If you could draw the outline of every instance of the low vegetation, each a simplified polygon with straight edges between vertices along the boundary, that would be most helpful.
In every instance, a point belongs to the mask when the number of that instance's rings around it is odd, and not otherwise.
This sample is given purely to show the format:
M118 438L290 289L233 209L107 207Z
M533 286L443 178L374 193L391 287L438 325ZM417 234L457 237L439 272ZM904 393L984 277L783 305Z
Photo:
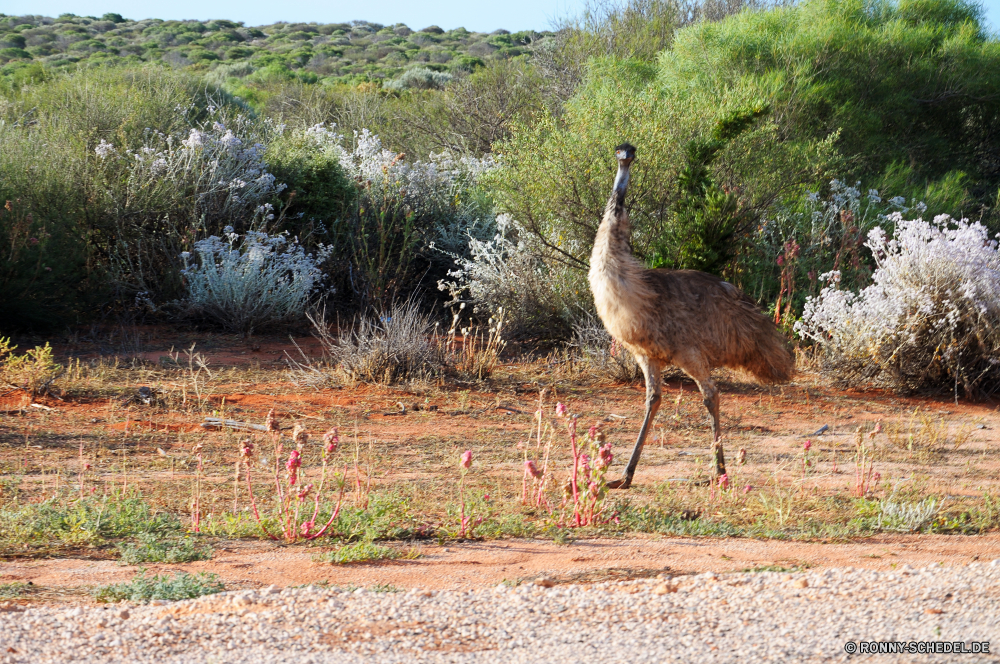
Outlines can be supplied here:
M162 535L143 533L138 536L136 542L121 541L117 544L120 565L138 565L146 563L178 563L202 560L210 560L212 556L212 551L211 547L199 545L196 541L189 537L173 540L163 539Z
M183 572L176 573L173 577L155 575L147 578L145 569L128 582L99 587L92 592L98 602L117 602L123 600L140 603L147 603L153 600L175 601L185 599L191 599L224 591L224 585L218 581L216 575L208 573L201 573L194 575Z
M551 37L551 33L528 31L513 33L501 29L490 33L478 33L459 28L447 31L432 25L416 31L401 23L389 26L363 21L327 24L307 23L281 23L252 27L228 20L196 21L131 20L110 12L98 18L63 14L56 18L40 16L0 16L0 59L8 76L30 76L36 72L76 68L86 65L155 62L209 72L217 80L235 79L266 80L270 78L299 80L305 83L354 83L370 81L398 81L401 88L440 87L436 82L447 83L449 71L469 71L492 59L517 57L527 52L534 40ZM425 78L412 72L432 72Z

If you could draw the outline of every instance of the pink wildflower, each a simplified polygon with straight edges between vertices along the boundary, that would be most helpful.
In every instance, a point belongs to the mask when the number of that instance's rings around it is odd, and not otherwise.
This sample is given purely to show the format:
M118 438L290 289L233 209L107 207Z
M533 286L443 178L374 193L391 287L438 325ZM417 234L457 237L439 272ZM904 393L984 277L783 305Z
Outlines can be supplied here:
M267 414L265 423L268 431L272 433L280 432L280 425L276 416L273 407Z
M335 427L329 430L324 434L323 439L326 446L325 449L327 454L331 454L337 450L339 443L339 434L338 429Z
M556 415L563 418L567 413L567 407L561 402L556 403Z
M777 258L777 265L779 266L783 266L784 262L784 256L782 255Z
M309 484L300 488L297 494L297 496L300 501L305 499L309 494L313 488L313 484Z
M804 444L804 451L807 452L810 450L811 446L811 440L807 440Z
M460 465L465 469L469 469L471 465L472 459L472 450L466 450L461 456Z
M588 486L588 490L591 496L595 498L597 497L599 492L599 488L597 482L591 481Z
M729 488L729 481L728 474L722 474L718 479L718 484L720 488L724 490Z
M538 479L542 477L542 473L537 467L533 460L529 460L524 463L526 471L534 478Z
M293 427L292 437L294 441L300 449L303 448L308 441L308 434L306 430L303 426L296 424L294 428Z
M752 485L748 484L744 487L743 491L744 495L748 494L753 488Z
M240 457L248 461L252 460L254 453L254 447L252 442L249 438L243 440L241 444Z
M296 450L292 450L286 463L286 469L288 472L289 484L294 485L297 481L297 471L301 465L300 451Z
M611 444L610 442L605 445L600 447L598 451L598 456L597 467L602 469L607 467L611 464L614 455L611 450Z

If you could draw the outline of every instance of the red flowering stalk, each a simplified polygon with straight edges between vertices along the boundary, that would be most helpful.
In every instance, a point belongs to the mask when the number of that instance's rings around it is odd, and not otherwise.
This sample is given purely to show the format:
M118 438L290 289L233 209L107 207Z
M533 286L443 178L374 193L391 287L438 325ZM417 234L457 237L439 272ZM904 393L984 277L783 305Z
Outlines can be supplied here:
M461 455L460 462L460 481L459 490L461 510L460 517L460 537L465 537L466 532L466 528L469 524L469 520L466 517L465 511L464 488L465 477L471 465L472 459L472 450L467 450Z

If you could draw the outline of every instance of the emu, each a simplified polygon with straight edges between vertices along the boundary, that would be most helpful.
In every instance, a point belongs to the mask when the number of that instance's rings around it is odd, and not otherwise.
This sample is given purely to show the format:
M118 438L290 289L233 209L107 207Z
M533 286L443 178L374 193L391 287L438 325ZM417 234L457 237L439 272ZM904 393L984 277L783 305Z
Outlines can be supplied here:
M719 392L710 375L711 369L722 366L746 369L764 383L784 382L790 379L795 361L781 333L738 288L716 276L695 270L646 269L631 253L629 216L624 205L630 170L637 148L627 143L615 148L619 166L611 195L595 239L589 271L589 280L598 314L610 334L632 353L644 373L646 389L645 416L623 477L608 484L610 488L629 488L650 426L660 406L663 367L674 363L696 382L711 419L713 439L712 449L717 477L726 473L719 421Z

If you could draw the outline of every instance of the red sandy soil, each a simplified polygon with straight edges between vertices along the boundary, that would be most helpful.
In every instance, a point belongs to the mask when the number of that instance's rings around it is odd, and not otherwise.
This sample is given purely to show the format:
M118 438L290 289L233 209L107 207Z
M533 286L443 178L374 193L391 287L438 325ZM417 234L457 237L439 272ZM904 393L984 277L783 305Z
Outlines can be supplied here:
M836 544L739 539L634 538L626 540L583 540L567 545L518 540L422 546L419 559L343 565L315 562L312 558L324 550L246 542L231 542L215 550L214 560L182 564L147 564L148 574L205 571L217 573L228 589L325 583L342 586L391 585L401 589L470 589L545 577L556 582L586 582L635 578L659 574L678 575L709 571L720 573L763 567L850 567L889 570L905 563L916 568L931 564L964 565L977 560L987 561L1000 556L1000 534L971 537L927 535L880 536L860 542ZM140 568L104 561L62 559L0 562L0 583L27 582L46 588L75 588L128 581Z
M122 404L121 399L84 393L33 401L49 409L32 407L23 393L0 395L0 461L10 470L20 463L63 468L65 477L76 477L78 444L126 448L136 470L149 463L148 479L175 472L158 451L180 460L196 443L204 443L210 483L228 489L236 453L232 435L199 427L204 411L223 411L228 418L260 423L272 407L287 427L301 422L315 438L335 424L349 440L356 433L363 447L374 440L380 453L376 483L451 490L450 473L462 449L474 449L478 479L520 485L521 443L531 434L540 387L549 387L548 410L560 399L587 424L600 420L615 448L617 473L642 420L643 387L610 384L554 363L511 364L501 368L491 382L386 388L373 386L297 388L276 370L286 351L297 353L287 339L241 340L225 337L202 339L197 345L213 369L236 367L229 376L206 385L207 405L201 410L178 406L184 378L172 359L186 369L186 356L176 350L190 346L191 338L172 342L154 329L137 355L149 363L123 375L127 383L114 386L119 394L133 394L143 384L161 391L161 405ZM635 537L627 540L581 540L564 547L540 541L498 541L440 546L416 544L423 556L415 560L336 566L311 560L324 548L286 547L264 542L223 542L211 561L177 565L147 565L151 573L179 570L216 572L230 588L326 582L339 585L389 584L402 588L468 588L542 576L584 581L658 573L722 572L761 566L845 566L885 568L901 563L954 565L1000 557L1000 533L972 537L925 535L882 536L853 543ZM961 499L1000 489L1000 417L996 403L938 398L904 398L878 391L840 390L824 379L806 372L784 387L759 387L729 373L721 373L723 424L729 462L746 483L759 487L778 474L798 476L804 440L811 439L814 464L803 484L806 491L847 492L854 483L853 453L856 428L883 422L886 429L914 422L914 409L939 423L949 440L968 434L958 449L945 442L933 455L923 457L894 446L885 433L872 440L887 452L877 462L884 477L915 478L927 493ZM661 481L694 477L706 470L709 434L699 396L690 380L675 374L666 381L662 410L636 475L634 495L647 497ZM0 561L0 583L29 580L46 588L75 588L130 579L138 568L90 559ZM56 343L57 352L91 359L102 352L92 343ZM90 481L115 482L115 457L105 452ZM44 493L51 476L39 472L26 478ZM315 339L296 339L308 356L321 354ZM178 487L187 492L192 474L177 468ZM745 446L748 465L735 469L735 452ZM825 424L830 428L821 436L808 436ZM43 451L30 462L27 450Z

